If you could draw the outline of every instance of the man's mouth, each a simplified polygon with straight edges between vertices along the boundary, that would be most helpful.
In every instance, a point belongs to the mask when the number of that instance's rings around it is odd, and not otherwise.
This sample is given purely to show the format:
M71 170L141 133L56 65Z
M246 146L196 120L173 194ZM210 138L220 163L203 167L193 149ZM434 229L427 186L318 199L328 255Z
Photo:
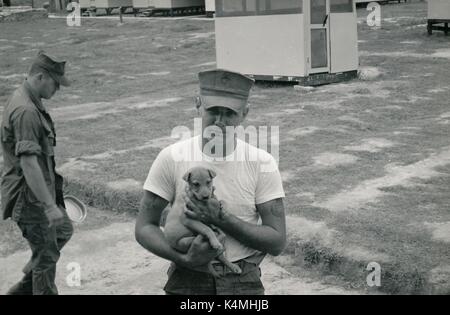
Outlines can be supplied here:
M221 134L218 132L209 132L208 135L207 139L210 140L217 138L221 138L226 136L226 126L222 124L215 124L210 126L211 127L216 127L220 129L221 133Z
M221 123L215 123L215 127L216 126L224 131L225 131L226 127L225 124Z

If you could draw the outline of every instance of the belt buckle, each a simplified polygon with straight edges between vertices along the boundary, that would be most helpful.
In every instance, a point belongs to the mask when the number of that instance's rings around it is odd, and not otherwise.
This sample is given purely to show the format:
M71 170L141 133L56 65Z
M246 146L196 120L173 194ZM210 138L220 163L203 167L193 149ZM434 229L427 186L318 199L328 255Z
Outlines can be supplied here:
M216 271L217 272L223 276L225 276L229 274L234 274L234 272L224 264L220 262L218 262L213 264L213 267ZM241 268L241 269L243 273L246 265L246 263L244 260L240 260L233 263L236 264Z
M222 276L225 276L227 273L227 267L222 263L214 263L213 266L214 270Z

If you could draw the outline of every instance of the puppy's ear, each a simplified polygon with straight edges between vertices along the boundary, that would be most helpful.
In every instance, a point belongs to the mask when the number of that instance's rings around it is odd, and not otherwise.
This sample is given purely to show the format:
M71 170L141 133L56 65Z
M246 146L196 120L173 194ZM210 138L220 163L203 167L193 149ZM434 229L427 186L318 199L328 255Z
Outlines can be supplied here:
M191 172L187 172L183 177L183 180L189 183L191 175Z
M208 169L209 174L211 179L212 179L216 177L216 173L212 170Z

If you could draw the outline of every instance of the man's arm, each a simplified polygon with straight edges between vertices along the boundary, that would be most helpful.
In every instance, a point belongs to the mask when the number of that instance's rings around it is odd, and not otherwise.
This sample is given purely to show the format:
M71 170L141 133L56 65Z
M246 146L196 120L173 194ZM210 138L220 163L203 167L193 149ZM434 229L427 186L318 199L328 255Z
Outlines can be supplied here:
M242 220L226 211L226 204L221 211L219 203L216 199L212 198L207 204L193 203L188 197L186 200L189 210L186 210L186 214L193 219L201 220L208 223L212 223L243 244L251 248L276 256L282 252L286 243L286 238L285 215L283 201L281 198L272 200L256 206L262 220L262 225L251 224Z
M158 256L168 260L172 261L181 266L192 269L205 265L214 259L219 253L211 248L208 241L200 235L196 237L187 253L180 253L173 249L166 240L165 236L159 226L161 215L168 203L166 200L149 191L145 191L144 196L141 202L141 206L136 223L135 234L136 239L141 246Z
M61 211L57 206L51 194L48 189L41 169L37 160L36 155L20 155L20 164L27 184L38 200L45 205L45 214L50 222L50 226L54 225L58 225L63 220L63 215Z

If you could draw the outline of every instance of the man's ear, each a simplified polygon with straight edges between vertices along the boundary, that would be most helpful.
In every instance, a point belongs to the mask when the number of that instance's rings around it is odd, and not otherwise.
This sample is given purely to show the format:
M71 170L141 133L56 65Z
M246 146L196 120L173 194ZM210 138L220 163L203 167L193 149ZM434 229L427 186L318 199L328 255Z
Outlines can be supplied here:
M183 180L189 183L191 174L192 173L188 172L183 176Z
M250 106L251 105L247 104L244 109L243 112L243 118L245 119L247 116L249 112Z
M216 176L216 172L215 172L212 170L208 169L209 174L211 179L215 178Z
M44 79L44 75L41 71L40 73L38 73L34 76L37 81L42 81Z
M200 109L201 111L202 101L200 96L197 96L195 99L195 104L197 112L197 113L200 117L201 114Z

